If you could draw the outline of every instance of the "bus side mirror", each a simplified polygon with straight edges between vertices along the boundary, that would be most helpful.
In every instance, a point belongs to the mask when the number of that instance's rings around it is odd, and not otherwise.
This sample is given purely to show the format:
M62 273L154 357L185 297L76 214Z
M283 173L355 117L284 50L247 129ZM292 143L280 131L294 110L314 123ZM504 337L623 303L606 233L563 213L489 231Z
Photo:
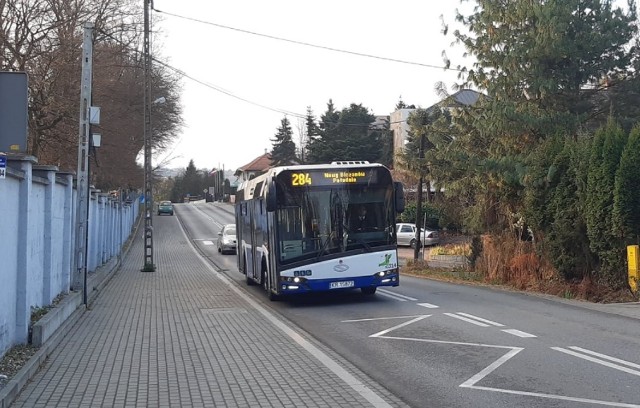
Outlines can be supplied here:
M273 212L277 209L276 192L275 181L271 180L268 185L268 187L266 199L266 208L267 212Z
M405 204L403 186L401 182L394 182L395 202L396 211L397 213L401 213L403 212L405 208Z

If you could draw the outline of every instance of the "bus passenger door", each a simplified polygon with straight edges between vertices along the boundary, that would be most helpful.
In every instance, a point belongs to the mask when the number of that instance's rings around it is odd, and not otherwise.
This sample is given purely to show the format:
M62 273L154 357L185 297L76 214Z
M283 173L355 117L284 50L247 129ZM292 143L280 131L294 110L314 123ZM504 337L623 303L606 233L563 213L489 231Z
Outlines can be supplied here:
M264 241L264 229L265 217L262 210L264 205L262 199L256 199L251 202L252 207L251 212L252 227L251 230L253 246L252 247L252 270L253 272L252 277L257 283L261 283L262 261L262 256Z

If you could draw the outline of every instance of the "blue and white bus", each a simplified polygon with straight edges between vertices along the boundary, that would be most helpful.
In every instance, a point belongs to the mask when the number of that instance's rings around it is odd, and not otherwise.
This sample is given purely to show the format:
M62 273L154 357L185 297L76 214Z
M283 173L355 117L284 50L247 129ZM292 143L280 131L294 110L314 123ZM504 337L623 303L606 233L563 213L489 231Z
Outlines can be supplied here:
M397 214L404 210L404 197L401 183L393 181L389 169L382 165L365 162L335 162L322 165L300 165L271 168L265 173L241 184L236 194L235 212L238 248L237 257L239 271L245 274L247 285L259 284L263 286L272 301L282 295L312 292L341 290L359 288L365 294L374 294L378 286L399 286L399 274L395 227ZM360 218L365 211L370 220L364 227Z

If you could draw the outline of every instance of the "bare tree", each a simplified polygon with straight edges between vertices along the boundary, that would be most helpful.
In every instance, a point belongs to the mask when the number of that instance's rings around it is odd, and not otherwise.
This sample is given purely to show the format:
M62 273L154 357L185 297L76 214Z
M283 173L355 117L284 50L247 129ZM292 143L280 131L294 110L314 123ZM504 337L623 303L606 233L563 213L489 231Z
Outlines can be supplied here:
M134 0L0 0L0 70L26 72L29 79L29 120L28 153L37 157L40 163L57 165L64 169L75 169L77 162L78 129L82 31L84 22L91 21L95 24L92 105L102 107L102 125L94 130L103 134L103 146L99 151L94 170L96 183L106 186L139 186L142 182L142 173L135 159L143 145L143 66L140 52L142 39L142 2ZM178 78L162 66L155 66L152 73L154 93L165 98L165 104L153 106L153 148L160 151L168 146L182 124Z

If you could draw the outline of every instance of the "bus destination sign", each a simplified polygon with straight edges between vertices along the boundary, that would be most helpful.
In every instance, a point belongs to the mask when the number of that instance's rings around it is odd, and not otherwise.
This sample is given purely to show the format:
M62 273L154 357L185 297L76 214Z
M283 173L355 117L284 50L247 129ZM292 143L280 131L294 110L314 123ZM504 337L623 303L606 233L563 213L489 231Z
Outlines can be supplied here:
M294 172L290 173L290 185L294 187L321 186L352 184L368 184L377 181L377 172L373 169L349 169L340 171L330 170L316 170L304 172Z

